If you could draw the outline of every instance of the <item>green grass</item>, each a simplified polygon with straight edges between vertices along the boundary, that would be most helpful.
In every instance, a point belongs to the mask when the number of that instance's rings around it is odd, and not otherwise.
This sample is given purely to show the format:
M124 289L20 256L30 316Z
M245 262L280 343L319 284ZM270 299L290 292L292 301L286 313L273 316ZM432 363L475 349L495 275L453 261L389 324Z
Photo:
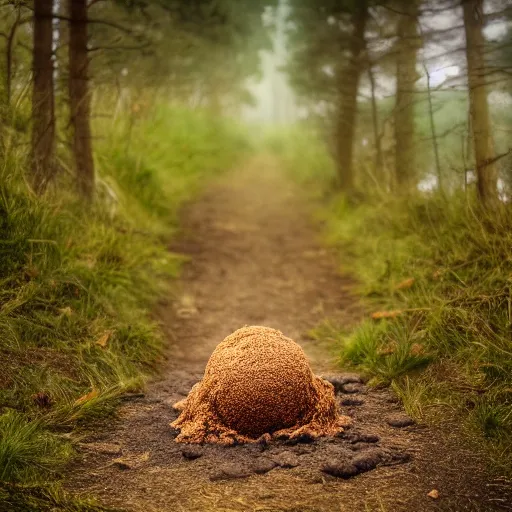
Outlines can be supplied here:
M249 146L240 131L228 123L202 113L161 107L138 118L135 123L122 116L111 124L97 126L96 156L98 175L98 196L94 206L86 207L72 194L70 177L63 173L53 190L42 199L36 198L28 191L23 177L26 166L21 134L20 144L4 143L4 165L0 170L0 357L3 362L0 383L0 502L5 495L14 503L24 503L15 510L93 510L94 505L65 496L56 486L64 464L73 456L73 434L94 424L95 420L115 413L121 395L141 390L148 375L155 371L163 354L164 344L159 326L150 314L158 300L171 296L170 281L178 275L184 257L169 252L168 245L178 228L178 212L183 203L193 197L208 179L231 167Z
M512 441L512 212L508 206L494 215L484 214L469 198L453 196L447 201L439 197L414 195L402 200L380 197L356 207L350 207L341 199L336 199L324 212L329 242L339 247L343 269L359 279L361 293L371 313L393 312L390 318L368 319L347 335L339 333L342 365L352 364L371 376L371 383L391 385L402 399L407 410L416 418L441 422L452 421L462 424L468 436L486 445L502 469L511 471Z
M390 385L401 398L407 411L421 421L456 425L472 440L488 449L495 468L512 474L512 285L512 210L509 204L493 215L481 211L476 202L473 189L451 193L447 198L433 194L412 193L405 197L398 197L376 190L370 182L358 201L347 201L333 189L333 164L319 139L306 130L277 134L267 140L268 147L280 156L289 173L319 199L318 220L324 225L327 244L339 249L341 272L353 274L368 314L368 319L351 330L327 324L312 331L312 335L339 347L340 366L352 366L368 375L371 385ZM318 183L313 188L310 183L316 179ZM312 147L307 147L308 136Z

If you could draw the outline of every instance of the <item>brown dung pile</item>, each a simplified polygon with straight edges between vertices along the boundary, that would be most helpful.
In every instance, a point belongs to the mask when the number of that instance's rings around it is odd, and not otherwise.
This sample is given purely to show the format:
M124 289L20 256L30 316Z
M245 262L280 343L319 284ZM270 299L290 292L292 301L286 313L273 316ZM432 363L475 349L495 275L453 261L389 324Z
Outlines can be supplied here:
M265 327L253 326L237 330L217 346L207 364L203 380L194 386L186 399L175 404L175 408L182 411L178 419L170 425L181 431L176 441L190 443L213 443L230 444L256 441L263 436L267 439L285 435L293 438L305 435L315 437L337 434L350 420L338 414L333 386L312 373L305 355L300 346L277 330Z

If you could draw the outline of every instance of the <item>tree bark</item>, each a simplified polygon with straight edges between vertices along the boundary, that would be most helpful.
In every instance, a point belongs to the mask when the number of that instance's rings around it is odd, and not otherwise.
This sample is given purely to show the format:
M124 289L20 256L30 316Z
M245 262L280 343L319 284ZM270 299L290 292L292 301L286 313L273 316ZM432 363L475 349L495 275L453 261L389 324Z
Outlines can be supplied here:
M417 78L416 66L417 62L417 52L420 45L418 34L418 8L415 0L404 2L401 8L405 12L400 17L398 24L397 59L396 68L396 101L394 118L395 132L395 177L398 190L407 191L412 185L415 168L415 150L414 146L415 134L415 85Z
M372 120L374 136L375 154L375 165L378 182L383 189L386 189L386 184L383 169L383 160L381 138L379 132L378 109L376 95L376 89L375 78L371 63L369 62L368 73L371 89Z
M424 69L426 74L427 80L427 93L429 116L432 140L434 155L435 157L436 171L438 182L438 188L442 195L444 194L443 179L440 161L438 144L437 141L437 136L435 124L433 103L432 98L431 85L431 78L426 64L424 64Z
M54 175L55 171L54 152L55 138L54 92L53 75L54 69L52 57L52 47L53 39L52 18L53 0L34 0L33 60L33 78L31 168L32 173L31 180L34 191L38 194L43 193Z
M463 0L464 23L466 38L466 52L468 67L468 79L471 125L472 129L476 167L478 195L484 207L491 209L497 206L499 201L497 188L498 172L497 166L494 161L494 145L490 123L490 119L485 81L485 61L483 53L485 42L483 31L484 20L483 13L483 0Z
M60 103L68 105L69 101L68 95L69 89L68 85L69 81L68 67L69 63L69 22L68 3L64 0L59 0L58 9L58 14L61 18L56 21L56 28L58 35L58 39L57 48L55 53L56 63L56 85L55 83L57 105Z
M69 94L71 121L73 136L72 144L79 192L81 196L90 201L94 194L94 183L95 179L90 122L90 109L91 99L89 90L88 75L89 70L87 16L87 0L68 0L68 8L70 20L69 29Z
M364 66L362 55L365 49L365 31L368 14L367 0L362 0L356 3L352 17L353 23L353 31L349 46L349 60L344 70L340 72L339 83L339 107L337 123L337 158L339 182L342 190L349 193L354 187L353 155L357 109L357 97L360 77Z

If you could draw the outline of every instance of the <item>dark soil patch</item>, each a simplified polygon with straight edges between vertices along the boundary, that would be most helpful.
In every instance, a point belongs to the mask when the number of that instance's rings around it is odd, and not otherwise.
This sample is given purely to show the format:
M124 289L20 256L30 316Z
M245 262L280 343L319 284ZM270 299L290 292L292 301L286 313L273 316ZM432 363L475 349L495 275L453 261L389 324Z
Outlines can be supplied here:
M317 242L318 228L311 224L303 197L279 175L272 159L258 159L213 187L184 214L185 233L180 244L171 249L192 256L182 278L183 290L170 305L162 305L159 314L171 345L161 380L152 384L145 395L134 395L124 403L117 422L88 435L79 448L81 458L72 469L67 486L72 490L97 496L103 503L141 512L170 511L342 511L351 512L372 510L400 512L446 510L469 511L512 510L506 482L490 477L479 454L461 444L455 428L446 433L415 424L390 426L389 418L405 419L400 404L388 390L368 389L359 375L339 373L334 362L334 347L311 340L306 332L327 317L349 325L361 318L361 308L352 294L350 279L339 275L337 259ZM177 433L168 424L178 416L170 405L183 398L200 378L212 349L228 334L241 326L257 324L276 328L302 345L318 374L331 375L343 413L353 417L353 426L336 438L290 440L225 447L212 445L188 446L174 442ZM427 496L434 488L439 494L438 499Z

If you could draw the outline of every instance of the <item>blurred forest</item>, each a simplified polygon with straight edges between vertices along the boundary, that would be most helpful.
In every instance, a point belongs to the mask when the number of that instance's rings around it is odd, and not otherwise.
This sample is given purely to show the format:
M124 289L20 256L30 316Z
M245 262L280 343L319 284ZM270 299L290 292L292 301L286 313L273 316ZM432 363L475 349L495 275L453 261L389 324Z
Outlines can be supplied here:
M312 335L340 343L343 361L368 373L375 385L391 385L413 417L426 421L463 422L465 431L487 447L496 467L509 472L512 453L512 299L510 282L512 274L512 5L507 0L160 0L6 0L0 3L0 292L0 498L14 510L102 510L88 501L68 496L59 485L61 467L74 455L69 439L84 423L112 415L123 396L138 393L161 360L166 340L149 313L168 292L168 280L177 277L183 258L167 249L178 228L178 211L208 182L254 151L276 154L289 177L313 194L331 245L339 248L341 266L355 276L371 317L353 330L328 324L317 327ZM264 53L280 53L280 67L294 92L293 124L243 124L245 110L261 100L247 85L262 78ZM283 47L276 48L276 25L283 31ZM273 92L275 102L289 101Z

